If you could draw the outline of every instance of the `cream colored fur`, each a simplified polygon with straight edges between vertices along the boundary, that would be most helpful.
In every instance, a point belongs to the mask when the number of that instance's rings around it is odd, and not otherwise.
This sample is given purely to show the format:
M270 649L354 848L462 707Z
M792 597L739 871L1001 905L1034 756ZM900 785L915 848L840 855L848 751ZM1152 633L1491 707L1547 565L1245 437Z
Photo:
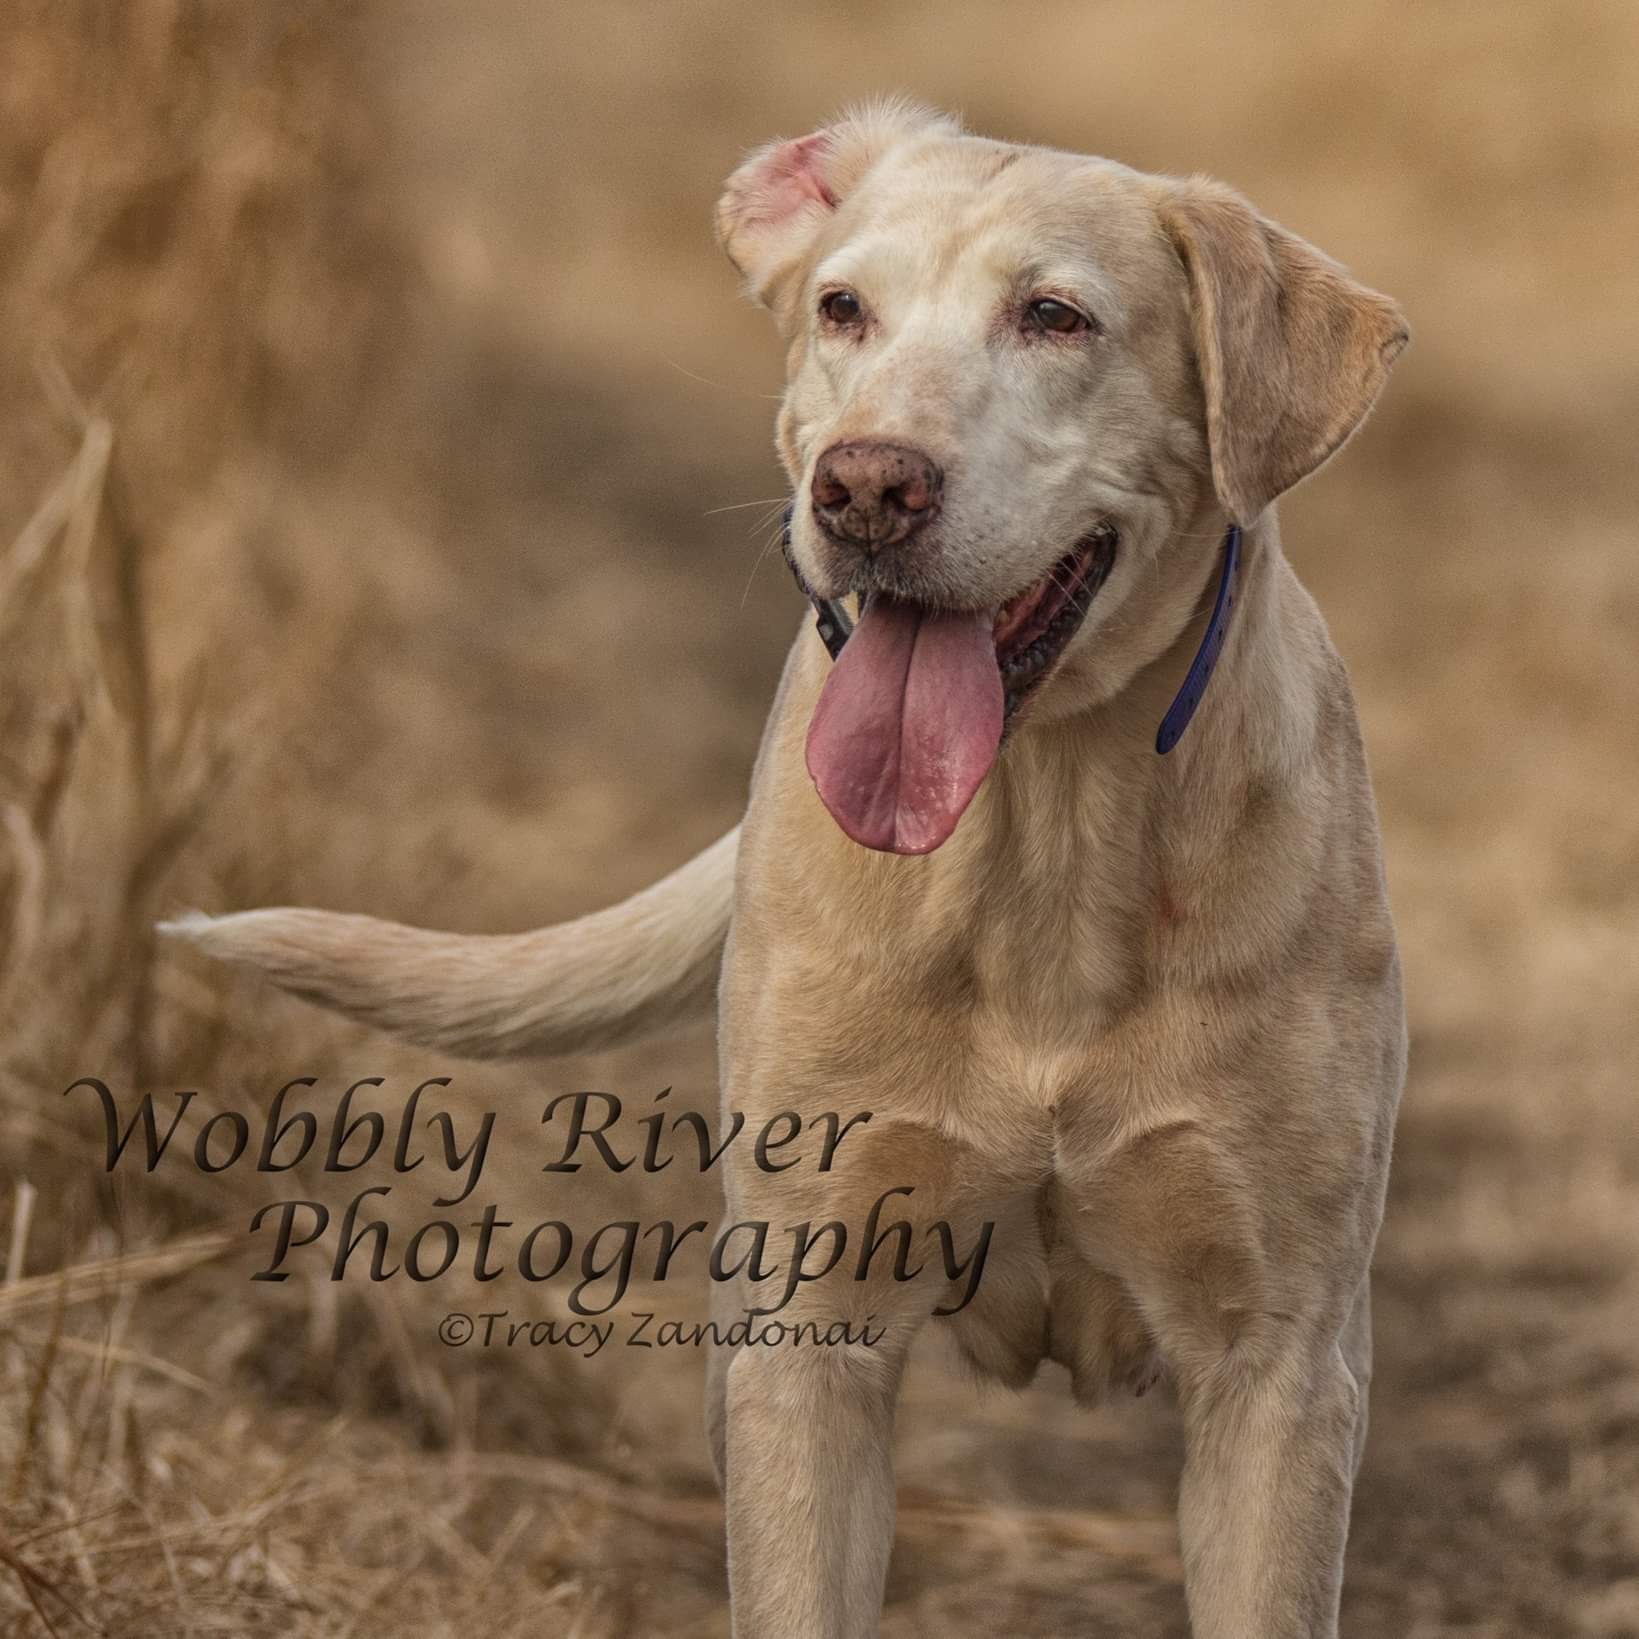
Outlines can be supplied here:
M820 805L802 766L806 724L831 662L806 625L787 660L741 828L645 895L578 923L506 940L465 940L306 911L264 911L177 927L211 953L254 964L291 989L417 1040L469 1052L554 1051L609 1042L705 1008L719 952L723 1106L749 1115L871 1109L845 1167L771 1175L731 1158L726 1186L731 1216L857 1221L882 1189L912 1184L915 1219L998 1225L977 1300L942 1325L979 1370L1017 1385L1054 1358L1086 1402L1165 1374L1176 1388L1188 1444L1178 1516L1196 1639L1325 1639L1334 1634L1350 1494L1364 1439L1370 1363L1368 1280L1406 1051L1399 978L1366 766L1345 671L1283 553L1271 500L1329 456L1365 416L1406 334L1396 308L1218 184L1148 177L1104 161L963 137L949 121L896 105L751 156L719 206L719 234L790 348L778 444L799 497L819 452L843 437L913 441L947 467L944 513L906 573L927 599L989 608L1037 578L1098 518L1121 529L1117 567L948 843L923 858L875 855L849 842ZM875 1348L745 1351L715 1361L708 1418L727 1497L730 1577L737 1639L865 1639L876 1631L893 1525L891 1421L908 1348L951 1288L931 1277L812 1283L785 1318L873 1315L885 1336ZM1227 519L1245 526L1245 569L1230 640L1194 724L1169 758L1153 752L1154 730L1200 638ZM1008 315L1043 287L1086 306L1102 333L1050 351L1014 344ZM855 569L798 506L792 547L811 585L839 596ZM859 292L871 326L845 339L818 324L816 300L838 283Z
M731 906L737 841L736 828L668 877L618 905L564 924L515 935L460 936L407 927L370 917L297 909L258 910L212 918L195 913L161 925L162 931L191 942L210 955L257 968L286 989L422 1045L473 1057L566 1054L634 1041L704 1016L712 1003Z

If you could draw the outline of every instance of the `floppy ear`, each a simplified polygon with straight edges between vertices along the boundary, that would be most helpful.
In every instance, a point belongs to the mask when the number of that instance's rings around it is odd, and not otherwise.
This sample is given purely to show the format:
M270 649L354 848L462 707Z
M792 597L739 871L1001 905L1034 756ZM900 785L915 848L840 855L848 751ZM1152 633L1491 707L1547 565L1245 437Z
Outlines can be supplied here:
M915 104L894 99L849 112L839 121L799 139L773 142L757 150L729 177L715 211L718 240L744 278L748 292L763 305L778 310L785 290L825 222L871 166L890 149L911 138L938 134L959 135L958 122Z
M1175 184L1162 207L1163 219L1188 275L1197 361L1204 391L1214 485L1232 519L1249 525L1266 505L1321 465L1361 424L1410 334L1395 303L1354 281L1335 261L1261 215L1234 191L1203 178Z

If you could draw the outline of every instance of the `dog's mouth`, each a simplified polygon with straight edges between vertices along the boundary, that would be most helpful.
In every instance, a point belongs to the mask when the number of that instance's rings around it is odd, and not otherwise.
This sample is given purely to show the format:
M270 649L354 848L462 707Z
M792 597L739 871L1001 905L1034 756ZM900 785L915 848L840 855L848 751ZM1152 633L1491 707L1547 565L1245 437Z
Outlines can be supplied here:
M1114 567L1118 538L1114 528L1103 524L1083 538L1038 581L1002 606L995 618L992 635L1004 692L1006 718L1044 681L1083 622L1092 602Z
M993 764L1009 719L1054 669L1114 565L1118 538L1112 527L1100 525L1034 583L995 609L953 610L934 608L879 592L866 599L857 625L832 668L813 713L806 746L807 766L823 803L847 835L870 849L906 854L928 853L946 841Z

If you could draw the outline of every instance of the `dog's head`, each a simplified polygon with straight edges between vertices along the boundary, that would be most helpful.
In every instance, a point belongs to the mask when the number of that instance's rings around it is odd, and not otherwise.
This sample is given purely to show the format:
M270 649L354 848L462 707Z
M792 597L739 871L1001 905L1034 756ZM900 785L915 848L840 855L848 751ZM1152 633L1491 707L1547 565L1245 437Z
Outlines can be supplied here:
M859 594L864 614L815 711L808 760L823 798L849 834L870 846L922 853L945 839L994 758L1006 718L1025 702L1033 718L1061 717L1114 690L1175 640L1211 567L1225 518L1245 525L1336 450L1365 417L1408 333L1397 308L1217 183L1142 175L1112 162L965 136L951 119L894 103L757 152L731 176L718 207L718 233L753 295L772 311L790 349L777 443L795 493L791 548L806 582L822 597ZM1098 665L1118 631L1122 666ZM1161 584L1190 588L1190 598L1154 596Z

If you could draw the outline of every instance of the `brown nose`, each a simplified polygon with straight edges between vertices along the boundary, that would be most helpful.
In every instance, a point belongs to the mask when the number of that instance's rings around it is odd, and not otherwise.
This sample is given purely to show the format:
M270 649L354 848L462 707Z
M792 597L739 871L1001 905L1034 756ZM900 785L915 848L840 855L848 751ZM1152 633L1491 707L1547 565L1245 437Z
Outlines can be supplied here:
M836 540L861 548L869 555L908 538L932 520L940 509L943 474L927 455L911 447L884 442L858 441L838 444L825 451L817 461L811 488L814 515L824 530Z

